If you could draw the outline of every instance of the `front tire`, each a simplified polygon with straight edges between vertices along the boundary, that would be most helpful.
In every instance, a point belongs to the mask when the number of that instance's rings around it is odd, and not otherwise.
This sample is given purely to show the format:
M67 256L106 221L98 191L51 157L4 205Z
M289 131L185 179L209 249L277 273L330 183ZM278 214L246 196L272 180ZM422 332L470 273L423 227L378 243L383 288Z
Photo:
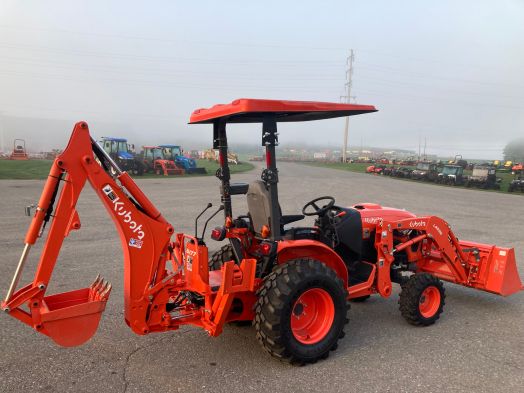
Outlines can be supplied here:
M320 261L305 258L292 260L278 267L267 276L258 294L258 300L255 306L255 317L254 324L258 341L269 354L283 361L295 364L313 363L320 359L327 358L331 350L335 350L339 339L344 336L344 328L348 321L347 316L348 309L347 292L342 281L335 272Z
M417 326L427 326L436 322L439 318L445 304L445 291L442 282L436 277L428 273L418 273L411 276L407 282L402 287L399 302L401 314L410 324Z

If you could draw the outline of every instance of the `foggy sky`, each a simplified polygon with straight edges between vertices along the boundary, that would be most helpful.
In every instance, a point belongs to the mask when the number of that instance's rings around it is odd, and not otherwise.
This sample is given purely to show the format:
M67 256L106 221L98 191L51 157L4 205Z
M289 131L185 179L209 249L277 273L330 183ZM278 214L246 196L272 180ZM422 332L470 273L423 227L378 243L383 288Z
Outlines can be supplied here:
M15 137L28 139L28 148L34 151L64 147L75 121L86 120L95 136L126 136L136 144L181 143L188 147L211 143L211 126L187 126L190 113L195 109L244 97L338 102L344 91L346 60L350 48L356 50L352 92L358 103L375 105L380 112L350 118L350 145L418 149L419 140L427 139L427 152L442 156L460 154L469 158L499 158L506 141L524 135L524 1L441 1L437 2L405 1L150 1L3 1L0 5L0 127L7 150ZM341 148L344 119L281 125L280 139L284 145L296 142ZM240 143L258 143L261 137L257 125L233 126L229 141Z

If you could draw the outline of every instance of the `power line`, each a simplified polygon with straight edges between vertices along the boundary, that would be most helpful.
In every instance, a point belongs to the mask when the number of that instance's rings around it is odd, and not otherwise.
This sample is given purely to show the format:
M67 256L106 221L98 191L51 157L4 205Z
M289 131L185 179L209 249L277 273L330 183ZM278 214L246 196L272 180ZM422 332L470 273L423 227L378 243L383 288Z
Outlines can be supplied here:
M292 49L319 50L326 51L336 51L347 50L347 47L338 46L308 46L292 44L288 45L283 44L263 43L258 42L226 41L222 40L218 41L187 40L178 38L174 39L120 34L112 34L93 32L48 28L36 28L33 26L20 26L0 25L0 29L7 29L23 31L29 31L48 32L56 34L61 34L121 39L124 40L134 40L156 42L161 42L175 44L185 43L203 45L218 46L244 46L252 48L257 47ZM399 59L424 63L436 63L444 65L450 65L470 68L499 70L498 68L478 63L466 63L461 60L459 65L455 62L449 63L436 58L426 58L414 57L410 54L400 53L382 52L359 48L359 51L372 55ZM518 70L518 64L514 67Z

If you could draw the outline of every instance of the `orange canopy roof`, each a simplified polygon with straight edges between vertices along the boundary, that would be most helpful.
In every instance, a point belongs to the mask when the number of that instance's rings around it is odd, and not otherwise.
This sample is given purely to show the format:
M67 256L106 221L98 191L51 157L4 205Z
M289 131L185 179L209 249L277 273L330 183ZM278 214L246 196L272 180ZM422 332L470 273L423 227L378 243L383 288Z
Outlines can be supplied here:
M292 122L317 120L356 115L366 113L376 112L378 110L374 106L370 105L345 104L341 103L298 101L254 99L242 98L234 101L229 104L222 104L216 105L210 108L204 108L195 110L190 117L190 124L212 123L218 120L222 120L228 123L249 123L262 122L265 117L270 114L275 116L277 122Z

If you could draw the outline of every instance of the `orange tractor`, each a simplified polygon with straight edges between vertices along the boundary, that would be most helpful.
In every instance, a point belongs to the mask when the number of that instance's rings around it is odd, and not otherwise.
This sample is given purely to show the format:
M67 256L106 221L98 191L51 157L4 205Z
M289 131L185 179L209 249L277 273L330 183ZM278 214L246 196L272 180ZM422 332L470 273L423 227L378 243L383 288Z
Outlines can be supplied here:
M81 226L75 206L86 181L91 185L111 216L120 236L124 253L125 322L138 335L174 330L188 324L203 328L210 336L218 336L229 321L252 321L258 338L264 349L276 358L296 364L309 363L327 357L344 335L349 300L362 301L372 295L391 296L394 283L401 285L400 312L410 324L425 326L433 324L443 312L445 294L442 280L503 296L511 295L523 289L517 270L514 249L458 240L447 223L436 216L418 216L406 211L364 202L348 207L336 204L333 197L323 196L306 203L301 214L283 215L278 200L279 173L276 166L277 126L280 122L310 121L375 112L374 106L312 102L241 99L228 104L194 111L189 122L193 124L213 124L213 148L219 149L221 205L207 220L201 233L177 233L134 182L91 137L86 122L76 123L67 148L54 162L25 239L25 246L2 308L6 313L65 347L85 343L95 332L111 291L111 284L100 278L86 288L47 296L46 290L63 241ZM228 149L226 126L231 123L261 123L261 140L266 152L266 164L260 179L248 184L231 182L227 157ZM27 256L49 221L50 227L33 281L17 289ZM210 258L204 236L209 220L223 210L223 225L212 230L211 237L216 241L228 240L228 244ZM234 217L232 207L233 196L247 198L248 213ZM289 226L307 216L316 216L315 226ZM209 203L194 223L210 208Z
M21 139L15 139L13 145L13 150L9 157L10 160L29 160L29 157L27 153L26 148L25 140Z
M162 147L156 146L143 146L142 151L140 156L144 164L146 172L153 172L159 175L163 174L164 176L175 175L184 175L184 169L180 168L176 165L175 161L165 158L164 153Z

